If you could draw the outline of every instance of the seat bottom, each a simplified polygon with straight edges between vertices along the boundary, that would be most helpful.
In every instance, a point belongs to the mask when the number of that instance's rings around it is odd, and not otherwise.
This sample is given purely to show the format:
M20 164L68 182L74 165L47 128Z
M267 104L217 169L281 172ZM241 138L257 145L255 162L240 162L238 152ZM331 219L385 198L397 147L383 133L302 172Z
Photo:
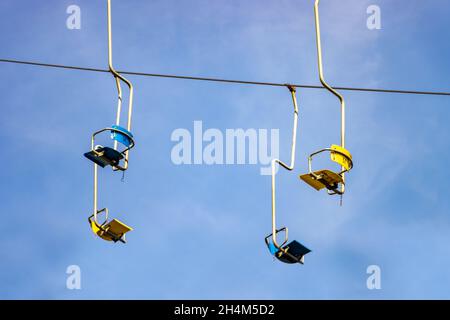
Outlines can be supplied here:
M313 174L309 173L301 175L300 174L300 178L309 185L315 189L319 191L324 188L335 192L339 189L339 184L343 183L342 177L338 174L332 171L328 170L320 170L313 172Z
M283 250L276 248L273 242L267 243L269 250L279 261L290 264L299 263L304 264L304 256L312 251L295 240L294 240L287 245L283 247Z
M288 252L284 252L280 250L275 254L275 257L282 262L290 264L299 263L303 264L304 262L304 256L310 252L312 251L295 240L294 240L282 248Z
M114 219L107 223L108 224L100 225L94 221L96 220L92 219L89 219L91 226L92 231L98 236L103 239L107 241L111 241L115 242L119 241L125 243L124 235L128 232L133 230L133 229L120 221L116 219Z
M103 168L108 165L113 166L117 166L124 157L120 152L114 149L109 147L97 146L95 150L96 151L92 150L84 154L84 156L95 163Z

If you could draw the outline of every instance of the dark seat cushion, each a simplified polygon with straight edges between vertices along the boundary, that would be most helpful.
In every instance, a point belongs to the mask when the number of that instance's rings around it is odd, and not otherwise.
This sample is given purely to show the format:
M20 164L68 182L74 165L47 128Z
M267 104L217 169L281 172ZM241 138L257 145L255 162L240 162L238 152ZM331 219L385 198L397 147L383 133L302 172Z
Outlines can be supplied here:
M276 254L277 259L283 262L292 264L302 262L302 260L303 256L312 251L295 240L294 240L282 248L287 250L287 254L285 253L280 254L282 255Z
M114 166L118 165L121 159L123 159L123 155L119 152L118 151L108 147L101 147L96 149L96 152L92 151L85 153L84 156L89 159L103 168L108 165ZM100 152L100 155L96 154Z

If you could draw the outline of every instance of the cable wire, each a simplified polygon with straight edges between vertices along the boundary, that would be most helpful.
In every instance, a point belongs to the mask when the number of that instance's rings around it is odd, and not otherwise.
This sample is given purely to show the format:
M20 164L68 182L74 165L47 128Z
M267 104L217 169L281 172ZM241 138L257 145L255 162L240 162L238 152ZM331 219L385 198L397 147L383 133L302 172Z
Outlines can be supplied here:
M285 83L266 82L254 81L239 80L216 78L206 77L188 76L169 74L160 74L117 70L121 74L151 77L167 78L202 81L226 83L234 84L255 85L281 87L285 87L287 84ZM372 88L340 87L336 85L334 88L339 90L364 92L381 93L408 94L421 95L450 96L450 92L427 91L409 90L390 89ZM64 69L84 71L109 73L109 70L105 69L85 67L65 65L28 61L8 59L0 59L0 62L5 63L28 65L44 67ZM297 88L314 89L325 89L321 86L317 85L295 84L288 84L290 85Z

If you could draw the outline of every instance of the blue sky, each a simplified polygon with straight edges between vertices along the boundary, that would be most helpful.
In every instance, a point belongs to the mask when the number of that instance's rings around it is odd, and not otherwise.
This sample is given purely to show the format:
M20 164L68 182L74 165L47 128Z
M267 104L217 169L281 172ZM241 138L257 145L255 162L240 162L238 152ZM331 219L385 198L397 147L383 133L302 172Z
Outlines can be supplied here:
M90 147L90 133L113 123L116 101L112 75L4 64L0 64L2 104L0 120L3 162L0 178L2 222L0 226L0 298L77 299L81 298L168 299L380 299L450 298L450 225L448 188L449 97L441 97L344 92L347 102L347 148L353 153L355 168L348 176L344 206L339 208L337 199L314 191L297 178L307 170L307 154L339 141L339 105L326 90L298 90L300 113L296 171L277 175L279 224L288 225L291 236L312 249L304 266L274 262L262 240L270 231L270 177L260 175L258 165L175 166L171 160L171 133L178 128L192 129L194 120L202 120L205 128L280 129L280 157L288 160L292 118L290 96L286 89L130 76L135 86L135 109L132 128L137 141L124 184L108 170L101 171L101 203L109 207L112 215L135 227L126 245L103 242L94 236L86 223L91 211L92 165L82 156ZM114 60L116 69L267 81L318 84L312 1L277 0L221 1L192 0L162 1L114 0L113 4ZM445 0L421 1L322 0L321 9L325 73L331 85L448 91L449 22L450 6ZM2 0L0 4L0 57L103 68L107 67L106 1L23 1ZM82 30L66 29L66 7L72 4L82 7ZM66 290L66 267L73 264L81 266L82 290ZM366 29L367 7L372 4L381 6L382 30ZM368 290L366 268L374 263L382 270L382 290Z

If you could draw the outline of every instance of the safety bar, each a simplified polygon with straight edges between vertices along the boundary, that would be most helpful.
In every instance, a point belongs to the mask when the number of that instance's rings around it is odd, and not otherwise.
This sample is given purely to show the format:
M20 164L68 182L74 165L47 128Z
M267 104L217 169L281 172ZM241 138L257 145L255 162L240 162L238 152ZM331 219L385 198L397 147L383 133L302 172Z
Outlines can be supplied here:
M337 174L341 175L346 172L351 170L353 167L353 162L351 158L347 155L341 151L329 148L324 148L309 155L308 160L309 173L315 176L314 172L312 170L312 158L316 155L321 153L327 151L340 154L341 155L347 159L349 161L350 165L348 169L345 168L340 172Z
M95 140L95 136L103 132L107 131L111 131L123 134L124 135L131 141L130 146L129 146L120 153L124 154L127 151L135 146L135 143L133 138L134 137L129 134L119 129L114 128L110 127L108 127L97 131L93 133L91 141L91 150L94 151Z

